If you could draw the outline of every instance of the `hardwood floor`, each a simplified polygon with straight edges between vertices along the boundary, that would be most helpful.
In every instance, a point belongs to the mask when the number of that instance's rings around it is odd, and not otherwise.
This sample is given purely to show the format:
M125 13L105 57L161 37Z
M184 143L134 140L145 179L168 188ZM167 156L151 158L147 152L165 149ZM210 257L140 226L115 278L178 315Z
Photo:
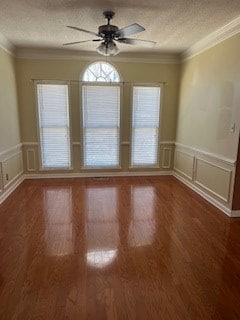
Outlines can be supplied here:
M17 319L21 320L36 319L95 319L177 319L225 319L229 320L240 319L240 219L230 219L172 177L135 177L137 178L32 180L26 181L0 206L0 320Z

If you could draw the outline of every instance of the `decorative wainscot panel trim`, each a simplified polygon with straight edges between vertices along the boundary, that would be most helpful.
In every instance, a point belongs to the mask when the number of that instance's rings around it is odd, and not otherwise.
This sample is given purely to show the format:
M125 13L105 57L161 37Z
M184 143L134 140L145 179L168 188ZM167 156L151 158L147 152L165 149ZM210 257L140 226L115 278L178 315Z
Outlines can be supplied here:
M230 159L218 154L209 152L193 147L176 142L175 145L177 150L205 159L211 162L220 162L227 165L232 165L230 166L236 165L236 159Z
M184 184L202 197L217 208L223 212L227 215L231 217L231 210L223 203L219 201L206 192L201 189L193 183L182 176L176 172L173 173L173 174L175 178L176 178Z
M0 159L0 203L2 203L16 188L23 180L23 162L22 155L21 144L19 144L15 146L11 148L10 148L4 152L1 152Z
M19 178L23 173L23 168L22 151L20 151L13 154L2 161L2 173L3 179L4 189L8 188L11 184L13 182Z
M176 143L174 169L174 176L180 180L204 198L229 216L233 216L230 209L231 205L233 182L232 178L235 170L235 160L223 158L219 155L219 159L216 154L207 153L198 149Z
M175 150L174 165L174 170L178 172L182 175L191 180L193 180L194 166L195 157L192 155L186 152L179 150Z
M171 147L163 147L162 156L162 168L166 169L170 169L171 168L172 160L172 152L173 148Z
M30 148L26 150L27 167L27 169L28 172L32 172L36 171L36 160L35 149L31 148Z
M207 161L200 159L196 159L195 170L195 180L194 178L195 183L207 191L210 192L219 198L228 203L230 196L230 189L231 183L232 171L223 167Z

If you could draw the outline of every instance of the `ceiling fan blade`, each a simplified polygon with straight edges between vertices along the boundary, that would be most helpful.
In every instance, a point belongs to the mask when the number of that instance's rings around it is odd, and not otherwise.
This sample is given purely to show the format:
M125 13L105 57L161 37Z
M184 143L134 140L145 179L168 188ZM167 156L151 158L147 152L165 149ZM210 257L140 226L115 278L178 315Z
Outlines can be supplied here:
M95 39L91 40L86 40L74 42L66 43L63 44L64 46L69 45L77 44L82 43L94 41L101 41L101 39Z
M136 39L128 38L120 38L115 40L121 43L133 45L137 45L147 47L151 47L155 45L157 43L153 41L152 41Z
M74 29L78 31L84 32L92 35L100 37L100 35L94 32L87 30L72 26L66 26L69 28Z
M124 37L137 33L141 32L145 30L145 28L140 25L136 23L135 23L133 24L132 24L128 26L118 30L115 34L117 37Z

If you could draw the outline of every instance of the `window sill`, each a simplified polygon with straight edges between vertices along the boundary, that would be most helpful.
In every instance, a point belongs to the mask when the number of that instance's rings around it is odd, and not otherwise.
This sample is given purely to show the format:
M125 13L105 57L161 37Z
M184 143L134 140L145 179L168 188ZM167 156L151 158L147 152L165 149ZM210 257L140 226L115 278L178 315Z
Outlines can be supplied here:
M83 166L82 168L81 166L81 170L120 170L123 168L119 166L115 167L116 166L112 167L108 167L104 166L100 167L87 166Z
M152 166L144 165L140 166L141 165L137 166L129 166L130 171L131 170L138 169L161 169L161 167L157 165L158 166Z
M65 167L64 168L62 167L47 167L45 168L40 168L39 170L40 172L49 171L72 171L74 170L73 167L67 167L69 168Z

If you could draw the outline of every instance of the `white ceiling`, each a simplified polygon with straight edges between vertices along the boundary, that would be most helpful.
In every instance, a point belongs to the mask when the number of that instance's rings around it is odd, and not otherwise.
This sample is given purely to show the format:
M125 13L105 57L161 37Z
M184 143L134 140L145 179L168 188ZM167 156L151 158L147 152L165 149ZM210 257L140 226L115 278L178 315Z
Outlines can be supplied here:
M118 0L36 0L0 0L0 32L17 47L46 48L61 49L63 43L68 42L92 39L91 35L66 28L66 25L71 25L97 32L98 26L105 23L102 12L106 10L112 10L116 13L112 23L121 28L135 22L145 27L145 31L130 37L156 41L157 45L153 48L149 49L123 44L119 45L121 51L128 52L146 52L157 53L161 52L170 53L178 53L182 52L210 34L240 16L240 0L137 0L130 0L126 1ZM69 50L74 49L86 51L95 51L96 43L68 46Z

